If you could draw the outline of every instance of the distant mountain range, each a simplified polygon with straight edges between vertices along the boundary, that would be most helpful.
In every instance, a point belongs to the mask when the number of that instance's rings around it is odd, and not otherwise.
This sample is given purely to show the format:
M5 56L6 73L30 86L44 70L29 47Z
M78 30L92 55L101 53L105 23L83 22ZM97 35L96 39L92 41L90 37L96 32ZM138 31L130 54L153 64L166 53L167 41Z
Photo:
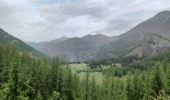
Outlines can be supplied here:
M155 33L163 37L166 37L166 39L170 39L170 11L162 11L153 17L147 20L133 28L124 34L120 36L119 37L117 40L106 45L104 45L99 53L99 57L103 58L101 57L105 56L106 58L110 58L122 56L126 55L129 51L130 53L132 49L137 46L141 44L146 36L150 36L147 34Z
M73 62L79 62L84 61L91 60L95 58L97 53L99 52L100 47L109 43L115 40L117 38L115 37L109 37L102 34L98 34L96 35L87 35L83 37L79 38L78 37L72 38L62 38L47 42L31 43L27 43L30 45L35 48L36 48L44 53L48 56L51 57L60 56L64 58L66 60Z
M37 50L26 44L26 43L19 39L9 34L2 29L0 27L0 42L1 44L5 44L13 46L20 50L20 51L25 52L32 53L34 56L39 57L46 57L44 54Z
M117 37L109 37L102 34L92 35L87 35L83 37L79 38L75 37L75 38L63 38L55 40L48 42L33 43L29 43L32 47L36 48L46 54L46 55L51 57L60 56L69 61L74 62L84 61L97 59L101 59L116 58L122 56L137 55L140 57L157 55L155 54L169 50L170 50L170 41L169 43L170 37L170 11L162 11L153 17L143 22L130 30L122 35L121 35Z
M5 30L0 29L0 43L4 43L9 44L15 46L21 50L26 52L30 52L34 55L40 57L45 57L45 55L49 56L50 57L60 56L64 58L66 60L72 62L80 62L84 61L101 59L116 58L122 56L128 56L137 55L140 57L144 57L157 55L157 54L162 52L169 51L170 49L170 11L162 11L153 17L141 23L122 35L115 37L111 37L101 34L91 35L87 35L80 38L78 37L71 38L63 37L62 38L51 41L39 42L38 43L30 42L26 44L22 40L18 39L4 31Z
M55 45L60 42L64 41L68 39L67 37L60 37L62 38L50 41L36 42L27 42L27 44L38 50L42 52L48 56L52 57L53 56L49 56L51 55L47 53L50 52L50 48L46 48L49 46Z

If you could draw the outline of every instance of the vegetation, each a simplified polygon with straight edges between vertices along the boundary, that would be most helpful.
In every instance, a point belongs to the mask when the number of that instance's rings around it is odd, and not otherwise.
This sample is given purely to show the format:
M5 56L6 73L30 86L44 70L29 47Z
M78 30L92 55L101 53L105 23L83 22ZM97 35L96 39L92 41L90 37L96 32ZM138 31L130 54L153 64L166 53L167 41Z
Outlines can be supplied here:
M24 52L29 52L33 54L34 56L41 57L46 57L44 54L37 50L31 47L21 40L9 34L2 29L0 27L0 43L2 43L8 45L12 45L18 48L18 49L23 51Z
M98 67L89 67L92 65L82 64L69 64L65 63L59 58L55 58L51 62L46 59L39 59L30 54L24 53L11 46L1 44L0 47L0 100L168 100L170 93L170 63L166 60L162 60L162 57L168 58L168 52L165 57L164 54L148 60L144 59L129 58L122 60L111 62L107 64L103 65L97 64Z

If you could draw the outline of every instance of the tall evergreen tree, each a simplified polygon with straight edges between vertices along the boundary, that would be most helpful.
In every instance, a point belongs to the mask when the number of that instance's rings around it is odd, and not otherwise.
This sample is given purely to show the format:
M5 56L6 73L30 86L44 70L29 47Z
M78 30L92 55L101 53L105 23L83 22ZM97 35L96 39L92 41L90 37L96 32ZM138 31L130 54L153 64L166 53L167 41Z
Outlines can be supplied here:
M60 59L57 57L53 59L53 61L52 66L50 70L49 83L48 87L50 91L49 91L51 95L53 91L58 91L58 87L59 81L58 82L59 78L59 68L61 64L60 63Z
M133 96L133 90L131 78L128 78L126 84L126 90L127 100L132 100Z
M91 87L91 100L97 100L97 94L96 81L94 76L92 76Z
M16 96L19 96L19 92L18 94L19 90L18 89L19 85L18 87L19 83L19 62L20 64L19 59L19 53L17 52L15 52L15 57L13 61L13 63L11 63L11 67L10 80L10 84L9 82L10 86L10 88L9 86L10 90L7 97L9 100L14 100L18 97Z
M85 100L89 100L89 83L90 77L89 68L88 66L86 73L86 77L85 90Z
M163 68L159 62L155 67L153 74L153 77L151 83L151 87L152 91L151 95L154 96L159 95L159 93L161 90L165 90L166 89L165 78L163 71Z

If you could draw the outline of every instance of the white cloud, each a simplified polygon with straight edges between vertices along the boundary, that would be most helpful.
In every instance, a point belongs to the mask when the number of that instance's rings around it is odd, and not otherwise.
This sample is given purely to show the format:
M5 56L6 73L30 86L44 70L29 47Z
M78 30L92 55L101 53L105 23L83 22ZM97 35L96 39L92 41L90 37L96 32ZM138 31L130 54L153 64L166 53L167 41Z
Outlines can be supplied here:
M170 10L170 6L169 5L170 1L168 0L128 0L0 0L0 27L4 29L11 34L17 37L26 41L37 41L50 40L64 36L72 37L77 36L82 36L88 34L103 33L107 35L118 35L123 33L127 31L139 23L151 17L160 11L165 10Z

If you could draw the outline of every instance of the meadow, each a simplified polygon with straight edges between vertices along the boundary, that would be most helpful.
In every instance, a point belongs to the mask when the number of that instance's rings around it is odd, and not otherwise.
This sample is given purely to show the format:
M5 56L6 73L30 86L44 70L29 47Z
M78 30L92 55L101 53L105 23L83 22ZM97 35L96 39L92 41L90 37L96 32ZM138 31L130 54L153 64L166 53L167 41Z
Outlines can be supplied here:
M88 68L87 64L81 63L83 64L70 64L69 67L71 68L72 72L77 74L80 78L82 80L86 77L87 73L88 72L86 72ZM101 72L90 69L89 73L90 77L90 78L94 77L97 83L100 84L102 83L104 78L105 78L105 76L101 70ZM109 67L111 66L103 66L102 69L104 69Z

